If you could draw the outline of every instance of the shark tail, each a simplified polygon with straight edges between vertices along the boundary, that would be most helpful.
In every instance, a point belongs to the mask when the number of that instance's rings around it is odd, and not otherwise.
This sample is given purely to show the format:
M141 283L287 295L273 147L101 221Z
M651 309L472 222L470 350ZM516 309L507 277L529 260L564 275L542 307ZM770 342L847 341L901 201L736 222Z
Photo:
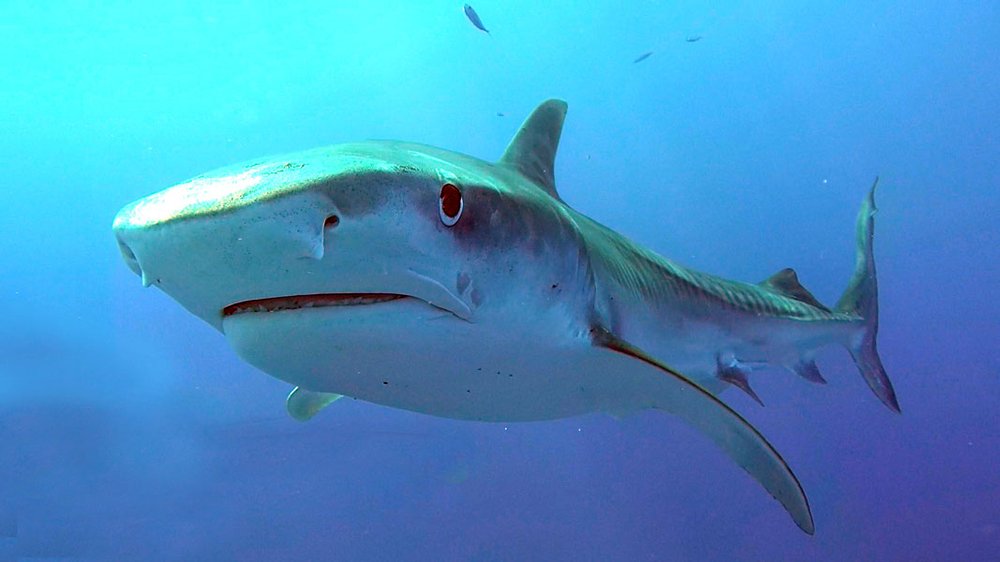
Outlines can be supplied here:
M877 351L876 339L878 328L878 313L877 280L873 252L873 240L874 216L877 210L873 199L878 182L877 176L862 205L857 220L857 254L855 270L846 290L836 306L837 312L855 315L862 319L857 331L851 334L846 346L867 384L879 399L888 407L898 413L900 409L893 387L885 371Z

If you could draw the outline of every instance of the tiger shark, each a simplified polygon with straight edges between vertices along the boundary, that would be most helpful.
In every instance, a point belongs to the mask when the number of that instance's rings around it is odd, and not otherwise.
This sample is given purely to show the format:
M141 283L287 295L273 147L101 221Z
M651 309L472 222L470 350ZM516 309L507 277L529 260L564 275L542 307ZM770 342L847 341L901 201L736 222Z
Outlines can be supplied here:
M341 396L446 418L502 422L546 420L599 412L616 414L655 409L674 414L709 438L781 503L803 532L814 534L814 520L802 486L776 449L745 419L717 397L723 389L735 385L759 400L749 385L750 372L768 364L786 368L813 382L824 382L813 359L820 348L833 343L847 348L874 394L893 411L900 408L877 353L878 303L872 244L875 185L864 199L857 222L857 267L842 298L833 309L822 305L788 268L757 284L731 281L686 268L639 245L571 208L556 190L553 167L567 106L562 100L543 102L526 120L496 163L425 145L388 140L349 143L256 160L210 172L127 205L115 216L113 230L125 262L148 286L156 286L222 334L242 360L296 387L286 399L290 415L305 421Z

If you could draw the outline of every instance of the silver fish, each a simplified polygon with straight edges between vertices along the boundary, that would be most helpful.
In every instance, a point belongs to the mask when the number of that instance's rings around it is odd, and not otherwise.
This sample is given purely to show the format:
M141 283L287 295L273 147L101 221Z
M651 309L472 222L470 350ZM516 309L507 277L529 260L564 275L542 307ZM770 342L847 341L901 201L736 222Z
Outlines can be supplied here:
M483 31L489 34L489 30L485 27L481 20L479 16L470 4L464 4L464 12L467 17L472 24L478 29Z

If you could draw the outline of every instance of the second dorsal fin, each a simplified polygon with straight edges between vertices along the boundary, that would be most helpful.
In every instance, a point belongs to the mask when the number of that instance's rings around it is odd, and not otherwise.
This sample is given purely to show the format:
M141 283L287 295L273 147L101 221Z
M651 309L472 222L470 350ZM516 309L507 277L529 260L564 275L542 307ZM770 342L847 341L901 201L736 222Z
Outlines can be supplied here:
M554 161L568 104L561 100L551 99L539 105L524 122L506 149L499 162L513 168L537 184L550 195L558 199L554 177Z
M767 279L758 284L783 295L808 304L827 312L831 311L816 299L808 290L801 285L794 270L790 268L786 268L779 271Z

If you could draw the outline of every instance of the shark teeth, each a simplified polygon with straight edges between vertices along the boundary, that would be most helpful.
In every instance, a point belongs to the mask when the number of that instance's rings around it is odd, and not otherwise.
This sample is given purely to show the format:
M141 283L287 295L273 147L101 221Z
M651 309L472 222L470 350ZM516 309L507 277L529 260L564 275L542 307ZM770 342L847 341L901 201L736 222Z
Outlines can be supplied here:
M353 306L374 304L396 300L409 297L405 295L388 293L331 293L327 294L300 295L249 300L227 306L222 311L223 316L229 316L237 314L253 312L274 312L278 311L337 306Z

